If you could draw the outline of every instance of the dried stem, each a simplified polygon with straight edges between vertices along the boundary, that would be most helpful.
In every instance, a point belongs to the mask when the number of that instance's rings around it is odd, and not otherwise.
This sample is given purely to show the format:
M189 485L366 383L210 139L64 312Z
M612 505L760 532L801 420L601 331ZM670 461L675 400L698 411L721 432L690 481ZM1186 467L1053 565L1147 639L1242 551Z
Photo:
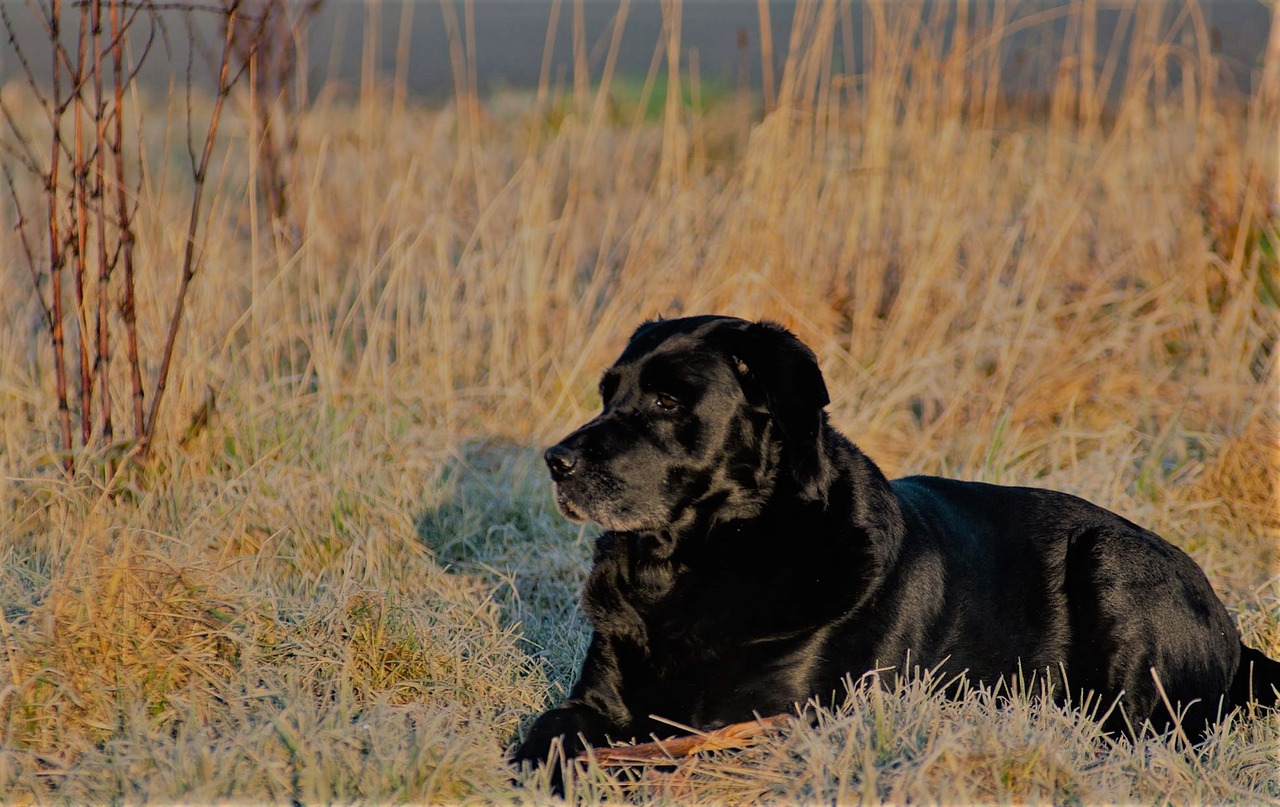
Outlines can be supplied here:
M289 221L288 173L298 145L297 116L293 85L297 69L298 41L308 21L320 8L320 0L292 4L282 0L256 0L249 9L254 13L241 13L235 26L233 46L237 63L249 73L250 104L253 109L259 159L256 175L259 195L266 206L276 234L289 234L296 247L298 223Z
M73 273L75 284L79 366L80 370L80 412L82 444L89 444L92 432L92 395L93 379L90 363L89 333L84 282L88 249L89 193L87 159L84 149L85 137L83 129L84 113L83 87L86 73L86 56L90 9L88 4L81 4L77 56L74 72L73 110L74 114L73 153L71 185L72 189L71 222L75 235Z
M105 201L107 160L106 137L107 111L104 94L101 39L102 27L102 15L101 0L92 0L92 58L94 141L94 149L92 190L94 195L94 227L97 234L95 256L98 272L97 314L96 318L97 354L95 369L100 398L101 440L109 445L113 436L110 361L109 303L112 266L107 254L107 227L105 217Z
M240 4L239 0L233 0L227 10L226 31L219 70L218 90L206 133L202 154L193 174L194 187L185 243L181 280L165 343L163 356L140 450L141 456L145 458L150 452L160 405L165 391L188 288L197 268L195 260L195 245L199 226L202 197L209 164L224 102L230 91L229 70L234 41L234 32Z
M36 263L34 251L27 237L26 220L21 199L18 193L15 181L8 165L4 165L0 167L3 172L18 218L14 226L32 279L37 301L44 316L46 323L52 331L53 323L53 315L48 303L44 299L40 290L42 285Z
M144 397L139 358L136 313L136 283L133 259L134 234L133 229L133 211L126 192L123 139L123 112L124 74L123 34L127 23L121 20L121 2L113 0L110 7L112 40L113 82L115 112L112 151L115 170L116 208L116 225L119 230L119 250L124 272L124 295L119 309L126 327L127 355L132 395L132 409L135 439L141 440L145 431L144 409Z
M52 83L50 168L46 178L45 192L47 201L51 296L51 338L54 356L58 415L64 453L63 464L66 474L73 473L72 447L72 434L68 398L62 302L62 274L65 258L58 223L58 178L63 145L61 139L61 122L65 108L62 96L61 53L56 43L60 43L61 27L61 0L52 0L49 19L50 41L56 44L52 52Z
M72 48L65 46L62 0L51 0L40 9L41 34L51 47L51 83L38 76L2 3L0 20L16 60L50 127L48 156L36 147L12 109L0 98L0 117L10 136L0 146L11 159L3 165L4 178L18 214L16 227L53 348L61 464L68 476L74 475L79 448L108 449L103 470L109 479L115 473L111 450L116 428L112 380L113 365L126 364L131 394L131 418L140 460L154 432L162 394L169 373L190 281L196 270L195 242L199 227L204 187L223 104L240 73L230 77L230 51L241 2L230 0L221 5L120 0L85 0L77 4L79 27ZM215 102L201 156L195 155L190 70L186 108L194 190L188 221L181 283L169 326L154 396L147 411L137 316L136 218L145 172L139 167L135 192L130 193L126 175L125 96L163 25L156 12L166 9L193 13L216 12L226 25ZM20 164L43 185L49 270L47 303L42 259L32 248L21 188L10 169ZM133 64L125 44L131 28L143 13L153 15L151 31ZM67 356L68 320L73 322L76 358ZM113 303L123 324L123 332L112 338ZM291 42L283 44L287 57L281 76L292 71ZM78 360L79 382L69 382L69 361ZM80 424L78 439L72 429L72 396ZM282 14L286 8L282 0L267 0ZM202 44L191 28L191 52ZM309 0L308 14L320 0Z
M776 105L775 90L775 83L773 71L773 38L770 11L768 0L758 0L758 15L760 28L762 85L764 97L764 110L766 114L773 111Z
M703 752L746 748L755 744L759 738L774 733L791 723L793 716L783 714L729 725L716 730L634 745L595 749L583 752L579 757L592 756L599 765L606 767L621 767L642 764L662 764Z

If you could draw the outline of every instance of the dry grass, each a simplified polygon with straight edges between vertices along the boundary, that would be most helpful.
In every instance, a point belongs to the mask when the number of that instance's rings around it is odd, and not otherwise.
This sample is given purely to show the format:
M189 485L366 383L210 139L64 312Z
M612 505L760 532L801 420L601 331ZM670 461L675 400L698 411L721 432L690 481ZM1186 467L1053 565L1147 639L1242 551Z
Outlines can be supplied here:
M300 120L302 171L291 190L305 236L297 253L278 252L242 206L255 168L245 141L227 142L217 198L151 469L140 477L94 481L103 458L84 455L77 483L59 481L49 351L10 229L0 234L0 631L0 801L546 801L544 776L513 789L502 757L519 728L570 682L586 637L575 603L592 538L555 515L535 449L591 412L595 377L643 317L712 311L781 319L818 351L833 395L832 420L893 474L924 472L1054 487L1082 495L1157 530L1200 560L1252 644L1280 656L1278 325L1275 214L1280 53L1269 54L1258 93L1244 102L1219 99L1203 79L1213 59L1196 45L1196 7L1129 6L1137 32L1127 77L1082 68L1093 4L1080 0L1048 108L1033 114L997 97L991 49L1010 25L988 18L950 51L914 3L870 6L867 73L854 82L832 75L826 54L841 47L841 6L816 8L801 24L773 114L754 122L733 102L694 113L672 102L657 122L604 102L605 94L547 92L545 100L419 109L368 88L354 102L321 101ZM1110 745L1089 720L1023 697L945 702L922 681L896 691L859 687L828 713L745 752L715 754L634 778L589 767L570 786L585 801L1280 801L1275 716L1234 720L1193 754L1173 740ZM157 146L138 226L158 235L138 257L142 300L161 311L172 297L181 239L163 145L163 106L143 107ZM205 426L180 440L210 388L217 402ZM139 335L149 356L163 335L154 325Z

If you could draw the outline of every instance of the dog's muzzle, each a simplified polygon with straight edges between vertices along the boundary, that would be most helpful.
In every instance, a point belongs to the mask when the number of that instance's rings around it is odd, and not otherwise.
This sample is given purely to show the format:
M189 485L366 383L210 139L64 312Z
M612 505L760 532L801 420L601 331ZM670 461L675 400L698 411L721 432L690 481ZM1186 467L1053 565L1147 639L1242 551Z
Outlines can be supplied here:
M578 466L580 458L579 452L560 443L546 450L544 454L544 460L547 465L554 482L562 482L574 474Z
M568 484L578 471L581 463L581 455L579 451L560 442L545 451L544 458L554 484L556 505L564 515L574 521L583 521L587 517L580 507L576 507L569 498Z

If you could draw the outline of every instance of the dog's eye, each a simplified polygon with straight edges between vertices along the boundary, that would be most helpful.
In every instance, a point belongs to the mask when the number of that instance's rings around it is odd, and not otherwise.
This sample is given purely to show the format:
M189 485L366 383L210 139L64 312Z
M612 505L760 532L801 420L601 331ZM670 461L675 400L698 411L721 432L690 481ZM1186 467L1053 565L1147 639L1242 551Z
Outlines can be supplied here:
M680 407L680 402L674 396L664 393L658 393L654 398L654 406L659 409L666 412L674 411Z

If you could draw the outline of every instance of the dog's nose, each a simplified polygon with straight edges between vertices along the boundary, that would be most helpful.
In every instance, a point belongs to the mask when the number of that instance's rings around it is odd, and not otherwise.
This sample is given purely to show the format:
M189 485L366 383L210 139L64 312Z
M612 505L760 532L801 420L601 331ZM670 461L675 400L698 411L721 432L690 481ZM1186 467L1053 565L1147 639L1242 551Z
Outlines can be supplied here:
M577 465L579 457L578 452L561 444L557 444L546 450L544 458L553 479L558 482L573 474Z

